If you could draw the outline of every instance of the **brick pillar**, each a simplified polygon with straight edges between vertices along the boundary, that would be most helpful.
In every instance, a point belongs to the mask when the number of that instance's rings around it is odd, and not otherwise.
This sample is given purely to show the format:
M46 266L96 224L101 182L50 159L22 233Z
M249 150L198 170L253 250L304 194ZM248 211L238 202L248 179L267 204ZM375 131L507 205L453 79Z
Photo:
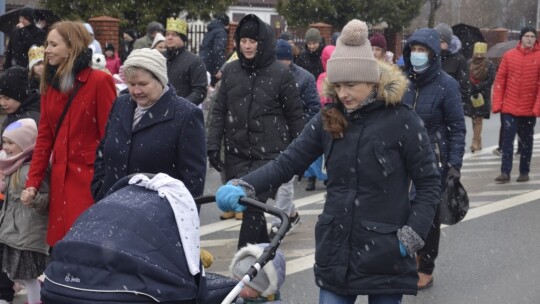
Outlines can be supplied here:
M398 58L402 55L403 45L403 34L400 32L396 32L388 30L389 31L385 31L385 37L387 41L387 45L388 51L394 52L394 56L393 61L396 62Z
M309 27L318 29L321 35L324 39L325 43L325 45L330 45L331 43L332 29L332 25L320 22L318 23L310 24Z
M238 22L231 22L229 23L228 36L228 41L226 50L227 54L231 53L234 48L234 35L238 26Z
M120 20L112 17L106 16L101 16L97 17L93 17L89 19L88 23L90 23L94 31L95 38L100 44L103 50L103 54L105 52L104 48L106 42L112 43L115 49L115 53L118 54L119 48L119 43L120 31L119 24Z

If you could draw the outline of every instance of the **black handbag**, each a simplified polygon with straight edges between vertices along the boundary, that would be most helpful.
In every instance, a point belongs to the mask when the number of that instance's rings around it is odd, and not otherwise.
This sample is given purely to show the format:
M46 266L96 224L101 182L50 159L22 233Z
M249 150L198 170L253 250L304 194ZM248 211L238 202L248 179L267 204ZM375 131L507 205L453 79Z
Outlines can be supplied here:
M469 209L469 200L467 192L461 183L452 179L447 179L447 185L446 189L442 194L442 200L439 206L439 221L443 224L449 225L453 225L458 223L464 218L467 213Z

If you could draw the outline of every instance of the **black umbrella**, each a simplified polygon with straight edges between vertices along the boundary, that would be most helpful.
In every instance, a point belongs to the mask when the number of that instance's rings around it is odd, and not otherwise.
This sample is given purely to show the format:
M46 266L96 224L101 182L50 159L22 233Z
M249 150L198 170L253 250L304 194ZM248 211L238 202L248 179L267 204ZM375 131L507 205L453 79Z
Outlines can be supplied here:
M490 48L489 49L486 55L489 58L501 58L505 52L516 47L519 41L517 40L512 40L504 42L498 43L494 45Z
M10 34L15 28L15 27L19 22L19 18L20 12L22 8L21 8L11 10L0 16L0 30L6 34ZM51 11L47 9L38 8L34 8L35 18L36 21L43 20L47 21L48 24L51 24L60 20L61 19Z
M462 53L467 59L472 57L475 42L486 42L479 28L469 25L462 23L460 23L452 26L453 34L457 36L461 40L462 44Z

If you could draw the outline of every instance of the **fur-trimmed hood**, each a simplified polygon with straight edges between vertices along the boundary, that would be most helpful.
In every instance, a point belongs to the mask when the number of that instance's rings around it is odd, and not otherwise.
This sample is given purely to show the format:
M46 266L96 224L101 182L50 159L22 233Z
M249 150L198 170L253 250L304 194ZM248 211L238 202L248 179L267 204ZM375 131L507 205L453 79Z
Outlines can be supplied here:
M266 275L270 283L264 291L261 291L261 296L265 297L276 294L280 289L285 279L286 273L285 267L286 267L285 257L282 251L278 249L273 260L268 262L259 272L259 275ZM253 257L257 259L262 255L265 247L270 244L248 244L248 245L240 249L235 255L230 264L230 271L232 276L234 276L234 268L240 261L247 257ZM255 287L250 283L246 284L257 290L260 289ZM252 282L256 281L258 277L255 277ZM244 270L247 272L248 268Z
M385 63L386 62L379 61L380 76L380 80L377 86L377 100L384 101L386 105L395 105L400 103L408 87L408 79L397 65ZM323 87L323 95L339 102L335 89L333 84L329 83L326 78Z

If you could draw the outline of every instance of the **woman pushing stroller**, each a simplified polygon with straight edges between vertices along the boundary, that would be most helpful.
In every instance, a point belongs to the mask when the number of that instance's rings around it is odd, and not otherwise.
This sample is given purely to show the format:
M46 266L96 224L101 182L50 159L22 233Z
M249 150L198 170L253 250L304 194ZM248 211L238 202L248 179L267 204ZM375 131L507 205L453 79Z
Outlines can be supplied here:
M280 185L291 179L295 172L302 172L324 152L328 177L327 196L323 211L315 228L316 251L315 256L315 280L320 289L319 303L354 303L358 295L368 295L370 303L400 303L403 294L416 294L418 278L414 253L422 247L440 199L440 179L427 133L418 116L401 102L409 83L398 68L378 61L373 57L366 23L353 19L344 28L328 64L325 94L335 100L310 121L301 134L279 157L257 170L239 179L234 179L218 189L215 200L223 211L241 211L245 207L239 204L239 197L252 196ZM410 202L408 194L412 182L415 186L417 193L414 201Z

